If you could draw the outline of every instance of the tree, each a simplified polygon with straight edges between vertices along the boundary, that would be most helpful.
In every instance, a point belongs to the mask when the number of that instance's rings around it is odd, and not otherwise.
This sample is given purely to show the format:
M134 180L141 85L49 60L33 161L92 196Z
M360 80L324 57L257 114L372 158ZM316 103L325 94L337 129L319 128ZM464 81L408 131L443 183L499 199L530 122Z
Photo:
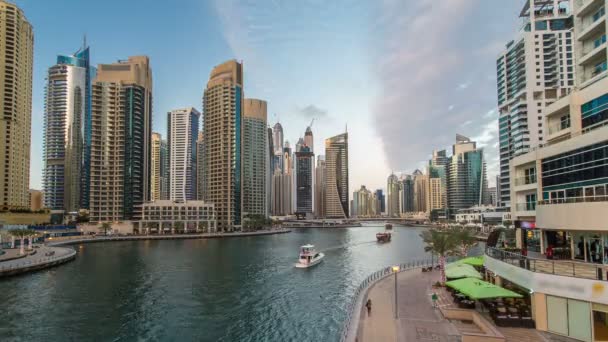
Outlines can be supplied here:
M441 280L441 284L444 285L446 281L445 268L445 261L446 257L452 255L456 248L456 235L452 232L448 231L446 232L435 229L431 229L426 231L425 231L420 235L426 245L425 248L425 252L431 252L438 255L439 257Z
M103 222L101 225L101 226L102 231L103 229L104 235L107 235L107 231L111 229L111 223L107 222Z
M472 229L465 227L461 227L459 228L455 228L453 232L456 246L460 248L460 254L463 256L467 256L469 249L477 244L477 239Z
M9 234L16 238L20 240L20 253L18 254L23 255L24 253L24 241L26 237L30 234L28 229L11 229L13 230L9 230Z
M174 223L174 227L176 231L178 231L183 230L184 226L184 223L182 221L178 221Z

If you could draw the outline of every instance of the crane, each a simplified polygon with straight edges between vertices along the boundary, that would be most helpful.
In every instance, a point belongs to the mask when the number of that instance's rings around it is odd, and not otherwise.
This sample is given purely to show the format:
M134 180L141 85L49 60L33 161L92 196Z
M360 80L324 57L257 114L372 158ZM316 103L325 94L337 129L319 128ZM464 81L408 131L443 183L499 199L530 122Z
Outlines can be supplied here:
M309 125L310 128L312 128L312 126L315 120L315 118L313 117L310 124Z

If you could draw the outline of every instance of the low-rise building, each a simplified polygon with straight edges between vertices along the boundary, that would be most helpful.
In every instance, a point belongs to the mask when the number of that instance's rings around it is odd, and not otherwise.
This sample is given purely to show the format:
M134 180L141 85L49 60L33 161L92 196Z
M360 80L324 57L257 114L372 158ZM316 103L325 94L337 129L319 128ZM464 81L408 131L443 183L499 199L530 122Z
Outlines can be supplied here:
M470 223L477 224L483 224L498 225L511 220L511 215L509 208L489 206L475 206L465 209L460 209L455 216L456 222L468 224Z
M150 234L150 233L161 234L174 233L217 232L217 224L214 204L203 201L190 201L178 202L167 200L158 200L160 201L148 202L140 205L141 217L134 222L134 228L136 232Z

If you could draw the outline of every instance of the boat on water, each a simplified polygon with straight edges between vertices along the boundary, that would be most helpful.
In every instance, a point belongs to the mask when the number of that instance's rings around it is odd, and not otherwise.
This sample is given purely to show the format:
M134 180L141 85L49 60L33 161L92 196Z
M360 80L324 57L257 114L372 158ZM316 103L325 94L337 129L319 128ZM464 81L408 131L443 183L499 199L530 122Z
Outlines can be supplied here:
M387 231L383 232L380 232L376 234L377 242L382 243L390 242L391 240L391 233Z
M393 229L393 227L391 223L386 223L385 226L385 230L387 230L388 231Z
M294 264L296 268L308 268L316 265L321 262L324 256L324 253L320 253L316 251L315 246L310 244L308 244L300 247L300 253L298 263Z

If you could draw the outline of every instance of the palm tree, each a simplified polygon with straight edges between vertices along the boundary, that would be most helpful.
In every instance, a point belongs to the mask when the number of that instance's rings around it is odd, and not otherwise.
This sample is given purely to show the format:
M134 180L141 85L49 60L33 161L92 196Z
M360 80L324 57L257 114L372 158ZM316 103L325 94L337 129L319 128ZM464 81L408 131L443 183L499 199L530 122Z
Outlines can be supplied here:
M477 244L477 240L474 233L472 229L465 227L454 228L453 232L456 246L460 248L460 254L465 257L468 253L469 249Z
M176 231L178 231L183 230L184 224L184 223L180 221L176 221L178 222L175 222L174 226Z
M444 285L446 281L445 266L446 257L452 255L456 248L456 235L452 232L445 232L434 229L426 230L420 235L426 245L425 248L425 252L431 252L438 255L439 257L441 280L441 284Z
M103 222L101 225L101 226L102 231L103 229L104 235L107 235L107 231L111 229L111 223L107 222Z
M9 234L16 238L20 240L20 253L18 254L23 255L24 253L24 241L26 237L29 233L27 229L11 229L13 230L9 230Z

